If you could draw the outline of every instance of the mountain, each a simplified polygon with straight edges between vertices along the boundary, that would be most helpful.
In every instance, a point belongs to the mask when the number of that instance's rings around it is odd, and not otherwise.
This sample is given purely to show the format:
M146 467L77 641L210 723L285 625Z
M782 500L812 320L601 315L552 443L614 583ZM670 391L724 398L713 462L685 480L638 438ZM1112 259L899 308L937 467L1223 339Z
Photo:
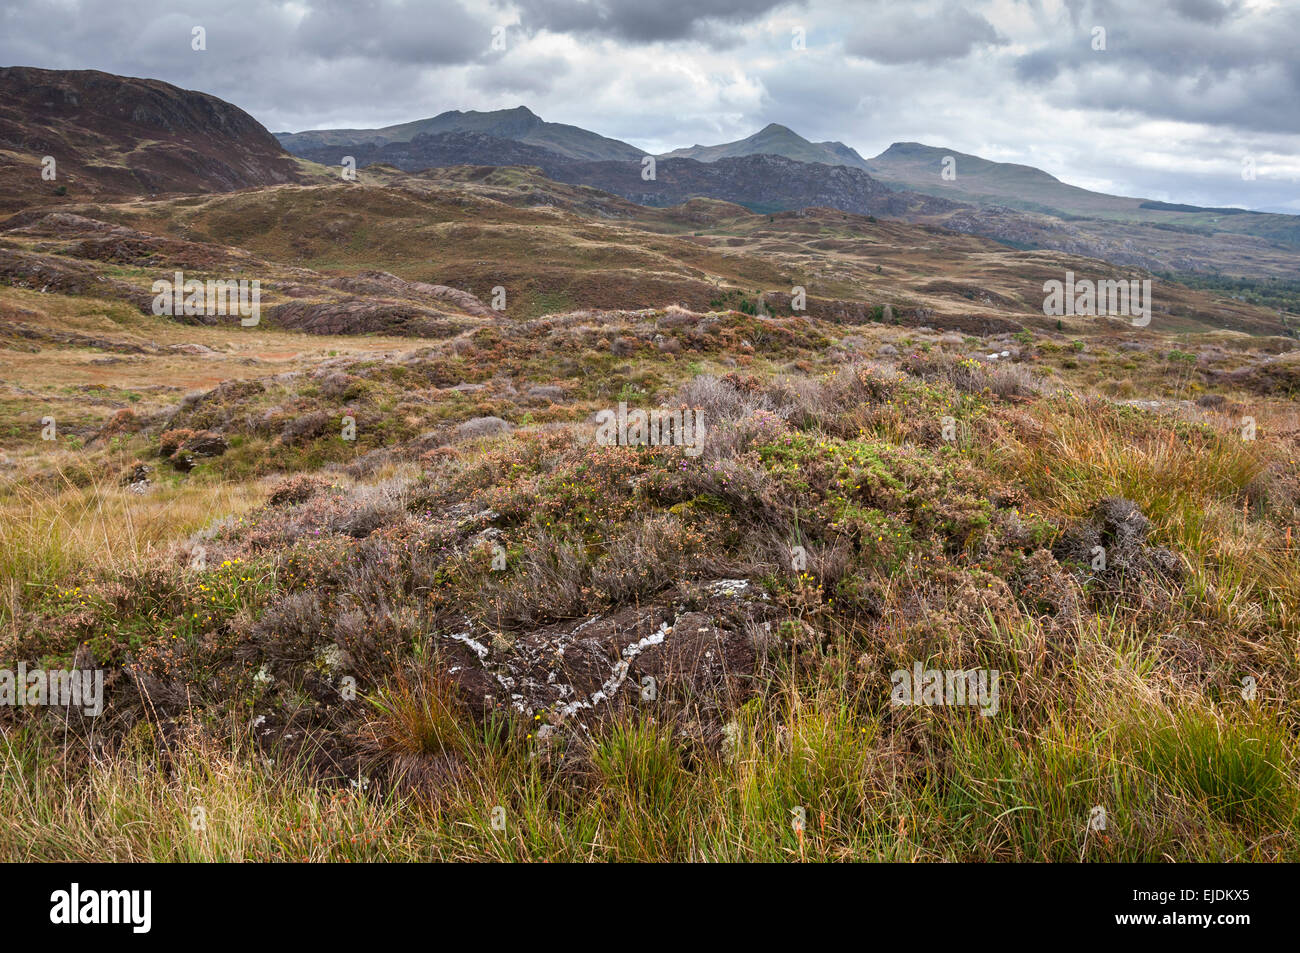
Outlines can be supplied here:
M1227 208L1210 208L1105 194L1066 184L1043 170L1027 165L998 162L954 150L910 142L898 142L867 162L866 168L874 177L892 185L981 206L1001 206L1066 218L1077 217L1163 226L1205 233L1224 232L1249 235L1300 247L1300 216ZM946 180L942 174L948 158L955 177Z
M913 142L897 142L869 161L840 141L813 142L774 122L745 139L710 146L696 145L658 155L659 162L690 161L708 165L729 159L771 155L804 164L853 169L894 190L912 193L894 204L913 210L907 214L932 214L935 206L917 200L918 193L988 211L961 216L961 228L1026 247L1046 242L1051 247L1105 248L1113 243L1093 225L1080 228L1090 234L1081 238L1060 224L1088 220L1099 226L1109 222L1151 226L1205 239L1224 232L1300 248L1300 216L1234 209L1206 208L1104 194L1066 184L1047 172L1027 165L997 162L957 151ZM640 179L630 182L618 168L576 167L572 163L628 162L646 154L632 146L574 126L547 123L523 106L494 112L447 112L433 118L374 130L323 130L277 136L290 152L326 165L337 165L345 154L355 156L359 166L380 162L408 171L462 164L535 166L561 181L592 185L632 199L639 194L655 205L685 188L688 193L737 202L753 209L788 210L807 194L837 194L845 198L844 210L875 214L881 202L863 203L853 196L864 187L859 179L846 191L831 172L804 170L817 181L777 193L760 194L728 176L682 166L674 186L639 187ZM1175 247L1150 262L1181 270ZM1047 217L1042 221L1005 215L1007 209ZM1148 260L1139 250L1123 252L1130 264ZM1165 235L1154 243L1137 236L1139 246L1170 246ZM956 178L946 179L941 175L949 158ZM1202 246L1196 251L1197 270L1206 264ZM1253 252L1244 247L1235 260L1247 262ZM796 183L782 178L781 188Z
M657 161L654 180L643 179L643 164L637 159L590 161L574 160L539 146L476 132L447 132L435 134L419 133L407 142L363 143L348 147L360 167L381 163L408 172L459 165L536 167L554 181L597 188L648 207L669 207L698 197L729 201L757 212L776 212L819 206L857 213L897 217L944 214L962 207L952 201L883 185L864 171L842 165L813 164L769 153L748 154L705 162L690 158L662 158ZM299 142L300 155L318 162L337 164L339 145L305 148Z
M582 162L565 156L555 151L520 141L479 132L454 131L435 133L419 133L410 139L385 142L363 142L346 145L326 145L308 146L303 143L294 144L299 156L322 164L338 166L344 149L355 159L359 168L377 164L388 165L407 172L417 172L429 168L465 165L492 166L536 166L553 177L562 169Z
M61 199L64 194L77 198L173 192L213 192L299 181L299 165L264 127L244 111L211 95L182 89L157 80L129 78L91 70L64 71L9 66L0 70L0 211ZM55 179L42 179L42 159L53 156Z
M997 162L953 150L912 142L898 142L867 162L867 169L883 181L936 194L945 194L957 200L1000 205L1036 211L1066 211L1074 214L1087 215L1136 209L1140 200L1118 198L1067 185L1045 171L1026 165ZM948 159L955 176L948 180L942 176Z
M692 158L662 158L657 161L655 178L647 181L641 161L577 161L541 147L479 133L455 132L417 135L407 142L363 143L348 148L359 166L389 166L409 173L444 167L534 167L553 181L601 190L644 206L665 208L699 198L731 202L755 212L772 213L817 207L911 221L990 238L1019 249L1048 248L1159 272L1210 273L1265 277L1293 274L1298 266L1296 250L1253 236L1223 231L1015 209L999 203L982 204L959 192L933 192L888 184L862 170L838 164L808 163L777 155L762 153L703 161ZM337 164L339 146L308 149L301 155L322 163Z
M1249 236L1300 248L1300 216L1269 211L1200 207L1105 194L1069 185L1047 172L1028 165L991 161L975 155L915 142L897 142L870 161L839 141L813 143L782 125L773 123L746 139L712 146L697 145L668 152L660 159L692 159L709 164L727 158L755 155L777 155L798 161L859 169L892 188L922 193L993 211L995 220L975 221L968 215L961 220L964 228L1014 242L1042 239L1043 233L1058 229L1054 224L1015 219L995 210L1035 213L1068 223L1080 219L1154 226L1206 237L1223 233ZM946 165L956 173L954 178L943 178ZM1053 247L1060 247L1061 238L1052 238ZM1007 240L1007 234L1021 237Z
M299 133L277 133L276 137L286 150L296 155L326 155L325 164L338 164L342 154L339 149L354 149L363 145L383 146L388 144L410 142L419 136L446 133L466 133L492 136L546 149L566 158L581 160L613 160L638 159L646 153L622 141L605 137L575 126L544 121L523 105L513 109L485 112L452 110L431 118L375 129L340 129L307 131Z
M840 165L811 164L774 154L752 154L704 162L688 158L665 158L658 161L654 181L642 179L641 163L611 162L573 164L550 173L557 180L599 188L647 206L668 207L696 198L710 198L734 203L756 212L769 213L821 207L859 214L908 219L947 214L963 207L954 202L913 192L891 189L860 170Z
M665 154L659 158L689 158L704 162L714 162L722 159L761 154L776 155L803 162L848 166L867 171L867 162L853 149L837 141L814 143L800 136L786 126L772 123L750 137L733 142L710 146L697 145L687 148L681 148Z

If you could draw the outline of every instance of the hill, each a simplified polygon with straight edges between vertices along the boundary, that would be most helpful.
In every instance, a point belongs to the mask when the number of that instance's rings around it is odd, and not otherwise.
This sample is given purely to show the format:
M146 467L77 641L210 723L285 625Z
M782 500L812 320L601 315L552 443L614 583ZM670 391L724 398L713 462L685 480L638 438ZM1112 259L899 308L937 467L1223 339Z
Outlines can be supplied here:
M1249 235L1300 248L1300 216L1169 203L1105 194L1070 185L1040 169L1022 164L997 162L953 150L911 142L898 142L867 162L866 167L874 177L892 185L982 206L1003 206L1024 211L1038 212L1065 219L1077 217L1171 227L1208 233L1224 232ZM952 158L955 177L946 180L941 175L947 158Z
M64 194L78 199L174 192L218 192L301 180L300 166L264 127L244 111L209 94L181 89L157 80L128 78L92 70L66 71L13 67L0 69L0 210L13 210L30 204L60 201ZM53 179L42 178L42 163L46 156L54 158Z

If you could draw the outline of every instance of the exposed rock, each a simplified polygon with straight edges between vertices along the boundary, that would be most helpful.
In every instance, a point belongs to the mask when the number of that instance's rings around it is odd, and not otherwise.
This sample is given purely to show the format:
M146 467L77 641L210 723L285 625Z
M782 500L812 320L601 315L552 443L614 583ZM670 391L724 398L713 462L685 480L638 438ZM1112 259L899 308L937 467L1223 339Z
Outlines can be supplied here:
M0 283L41 292L114 299L127 301L148 314L152 309L153 297L148 292L114 279L107 278L90 265L70 259L57 256L0 248Z
M556 402L563 400L565 395L565 391L562 387L550 385L537 385L529 388L525 393L525 397L532 400Z
M146 486L151 482L150 476L154 468L147 464L137 460L124 472L120 481L124 485L134 490L138 486Z
M401 297L417 300L444 302L469 315L487 318L493 317L497 313L486 307L474 294L444 285L419 282L410 282L388 272L376 271L365 271L357 275L329 280L324 284L357 295Z
M169 350L192 355L210 357L220 357L221 355L207 346L195 343L186 343L184 344L169 345Z
M712 713L715 726L721 726L720 712L733 708L749 695L757 659L753 631L761 627L766 606L754 599L746 580L728 588L708 590L702 601L692 607L673 603L623 608L604 616L541 628L506 643L494 642L492 632L467 630L442 636L440 650L448 672L465 704L480 714L503 708L543 715L541 737L564 726L584 729L596 720L614 715L630 706L641 706L667 714L690 708L692 719Z
M214 457L224 454L228 447L225 437L212 431L203 431L187 438L168 460L178 469L185 473L192 469L198 459Z

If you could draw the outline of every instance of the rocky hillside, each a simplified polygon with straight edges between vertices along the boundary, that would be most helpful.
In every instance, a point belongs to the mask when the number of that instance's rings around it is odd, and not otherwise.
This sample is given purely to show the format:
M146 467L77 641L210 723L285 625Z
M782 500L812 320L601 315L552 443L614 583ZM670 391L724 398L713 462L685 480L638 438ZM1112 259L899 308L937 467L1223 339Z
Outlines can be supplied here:
M12 210L33 204L59 201L65 194L79 199L172 192L224 191L299 181L299 164L281 148L273 136L246 112L211 95L179 88L157 80L128 78L92 70L64 71L17 67L0 69L0 210ZM53 157L53 178L42 178L43 159Z

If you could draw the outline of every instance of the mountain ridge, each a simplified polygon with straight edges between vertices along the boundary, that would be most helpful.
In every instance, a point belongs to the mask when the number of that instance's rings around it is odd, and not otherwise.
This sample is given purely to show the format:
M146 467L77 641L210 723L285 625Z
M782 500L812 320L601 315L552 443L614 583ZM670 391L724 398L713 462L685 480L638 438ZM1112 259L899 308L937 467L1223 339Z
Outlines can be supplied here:
M1300 248L1300 217L1282 211L1250 210L1243 216L1236 211L1107 194L1075 186L1033 165L995 161L958 150L912 141L897 141L869 160L839 140L812 142L781 123L772 122L746 138L712 145L697 144L657 154L655 160L689 159L705 163L753 155L774 155L800 162L859 169L888 186L989 209L1003 207L1069 221L1078 217L1248 235ZM323 130L276 134L279 141L293 154L336 165L341 157L330 150L376 148L399 142L412 143L411 155L419 152L418 136L452 132L483 134L550 151L560 157L581 161L620 161L643 158L649 154L627 143L573 126L546 122L523 105L512 109L483 112L451 110L428 119L368 130ZM549 168L550 161L536 155L528 164ZM436 165L447 165L443 154Z
M433 117L374 129L330 129L274 134L280 144L291 153L298 154L329 148L409 142L421 135L457 132L483 134L548 149L564 157L577 160L638 159L647 153L634 146L572 125L545 121L523 105L509 109L482 112L474 111L448 110Z

